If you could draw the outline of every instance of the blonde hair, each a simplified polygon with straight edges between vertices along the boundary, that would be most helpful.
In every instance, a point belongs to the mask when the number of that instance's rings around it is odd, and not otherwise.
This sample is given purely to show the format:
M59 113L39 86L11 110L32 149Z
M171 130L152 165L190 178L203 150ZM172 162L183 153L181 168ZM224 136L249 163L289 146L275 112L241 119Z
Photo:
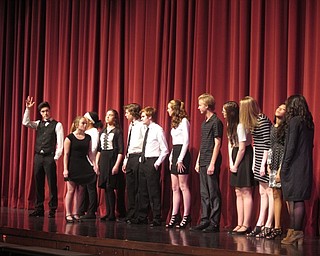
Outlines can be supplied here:
M84 116L77 116L73 121L71 126L70 129L70 133L74 132L79 126L80 121L83 117L88 123L87 117L86 119Z
M206 93L204 93L198 97L198 99L204 102L206 106L207 104L208 109L213 110L211 111L215 110L215 101L214 97L210 94Z
M240 123L242 123L245 129L252 131L255 129L258 124L258 120L257 119L261 111L259 106L256 100L249 96L247 96L240 100Z

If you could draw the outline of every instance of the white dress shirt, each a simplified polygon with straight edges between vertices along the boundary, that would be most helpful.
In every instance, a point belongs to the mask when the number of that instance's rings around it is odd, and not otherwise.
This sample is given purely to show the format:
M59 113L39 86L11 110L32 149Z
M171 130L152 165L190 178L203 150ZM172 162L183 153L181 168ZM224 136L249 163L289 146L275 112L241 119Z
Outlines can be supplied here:
M142 151L143 142L144 136L146 130L146 126L139 120L134 120L136 121L131 122L129 126L127 140L129 139L130 131L131 129L131 133L129 147L127 150L128 154L139 153L143 152Z
M54 159L57 160L59 159L62 154L63 150L64 135L62 123L58 122L55 128L55 131L57 139L57 144ZM23 125L29 128L36 129L40 123L40 120L35 121L31 121L30 118L30 110L29 108L25 108L27 109L25 110L22 122Z
M97 153L97 151L99 140L99 131L94 127L91 128L85 131L86 134L90 135L91 139L91 153L88 159L91 165L93 166L93 165L92 161L94 161ZM91 158L92 160L90 160Z
M145 152L145 156L146 158L151 157L156 157L158 158L155 163L154 165L159 166L160 166L169 152L167 143L164 132L162 127L157 124L153 122L152 122L148 125L149 130L146 143Z

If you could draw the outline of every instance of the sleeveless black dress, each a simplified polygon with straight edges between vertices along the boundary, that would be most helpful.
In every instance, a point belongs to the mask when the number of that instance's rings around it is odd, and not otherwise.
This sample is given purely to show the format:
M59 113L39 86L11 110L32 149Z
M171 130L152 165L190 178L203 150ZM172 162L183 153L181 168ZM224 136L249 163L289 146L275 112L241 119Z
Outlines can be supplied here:
M69 172L68 177L68 181L72 181L79 185L86 185L96 181L96 175L91 164L88 159L88 153L91 139L90 135L86 134L84 139L82 140L77 139L73 133L72 133L67 136L71 142L70 149L70 153L68 165L68 170Z

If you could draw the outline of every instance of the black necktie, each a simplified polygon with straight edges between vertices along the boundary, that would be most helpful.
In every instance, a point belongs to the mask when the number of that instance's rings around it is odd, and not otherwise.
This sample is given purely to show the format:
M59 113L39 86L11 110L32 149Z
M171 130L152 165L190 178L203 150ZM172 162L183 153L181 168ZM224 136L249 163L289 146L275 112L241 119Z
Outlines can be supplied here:
M148 133L149 131L149 127L148 127L145 134L143 142L142 152L141 157L141 162L144 162L145 160L145 151L147 140Z
M132 123L130 128L127 144L126 155L128 155L128 151L130 144L132 129L132 128L134 124Z

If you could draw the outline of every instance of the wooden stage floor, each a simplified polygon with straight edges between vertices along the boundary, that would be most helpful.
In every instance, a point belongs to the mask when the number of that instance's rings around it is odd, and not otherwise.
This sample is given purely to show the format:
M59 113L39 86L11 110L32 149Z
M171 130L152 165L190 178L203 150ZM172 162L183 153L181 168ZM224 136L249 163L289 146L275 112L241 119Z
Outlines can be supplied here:
M320 241L318 237L312 238L305 238L303 245L297 246L285 246L280 244L280 239L270 240L255 238L248 238L245 236L233 236L228 234L227 230L221 230L220 233L211 233L191 232L187 230L166 229L165 226L151 228L147 225L129 225L123 222L102 222L98 219L79 223L67 224L65 220L62 212L57 212L55 219L49 219L46 212L45 217L28 217L28 210L6 208L2 206L1 211L0 224L1 246L14 244L26 246L46 247L45 248L57 249L57 251L64 250L65 254L55 254L58 255L67 255L67 250L70 252L79 252L92 255L137 255L141 256L154 255L255 255L320 255ZM0 255L6 255L1 253L0 249Z

